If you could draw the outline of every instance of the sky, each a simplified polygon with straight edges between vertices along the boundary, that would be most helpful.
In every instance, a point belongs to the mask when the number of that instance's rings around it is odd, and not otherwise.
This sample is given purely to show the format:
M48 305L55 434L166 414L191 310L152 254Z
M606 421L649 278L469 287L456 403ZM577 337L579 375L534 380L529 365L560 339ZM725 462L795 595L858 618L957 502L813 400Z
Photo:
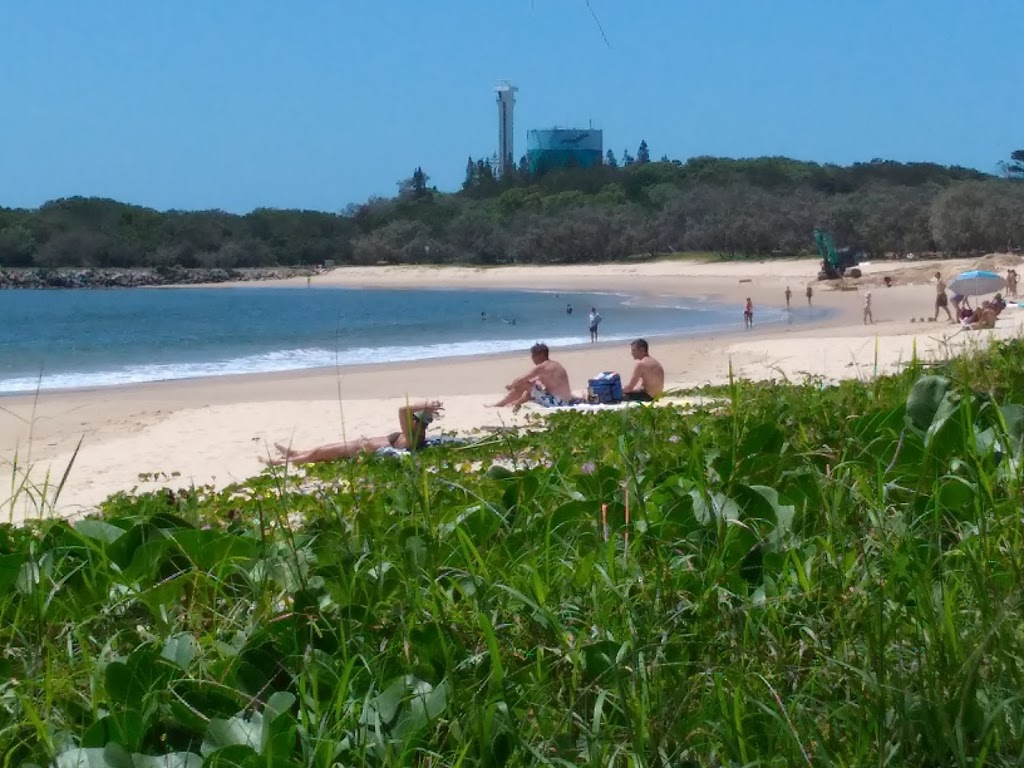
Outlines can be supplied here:
M1020 31L1024 28L1023 0L589 0L255 0L7 0L0 15L0 206L33 207L62 196L101 196L161 209L219 209L241 213L263 206L337 211L375 195L391 196L419 165L442 192L459 189L468 157L489 157L497 147L496 83L507 79L519 87L515 111L515 156L525 153L527 129L556 127L601 127L606 149L632 152L646 139L653 158L784 156L842 165L877 158L962 165L996 173L998 162L1024 146L1024 101L1021 97Z

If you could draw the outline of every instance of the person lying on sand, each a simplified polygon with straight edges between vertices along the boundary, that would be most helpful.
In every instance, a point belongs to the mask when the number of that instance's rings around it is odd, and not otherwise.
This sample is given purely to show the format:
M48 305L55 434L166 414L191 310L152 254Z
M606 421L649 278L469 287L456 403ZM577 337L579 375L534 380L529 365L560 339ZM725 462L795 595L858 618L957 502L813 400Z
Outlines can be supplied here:
M991 301L984 301L980 307L976 309L966 318L962 322L963 326L971 330L975 330L990 329L994 328L997 319L1002 310L1002 306Z
M567 372L563 366L549 357L550 352L546 344L538 342L530 350L534 367L524 375L517 378L506 387L509 393L492 407L502 407L512 405L516 410L526 402L531 401L546 407L551 407L571 405L580 401L572 393Z
M443 408L443 404L437 400L404 406L398 410L400 430L378 437L366 437L338 443L324 445L306 450L298 450L278 443L274 446L280 456L260 459L262 463L272 466L288 463L297 464L304 464L330 461L342 458L351 458L363 453L373 453L383 448L390 447L398 449L418 450L425 444L427 426L438 417Z
M649 402L661 396L664 390L664 371L662 365L650 355L648 342L642 338L638 338L631 343L630 347L632 356L637 362L630 380L623 390L623 401L630 402Z

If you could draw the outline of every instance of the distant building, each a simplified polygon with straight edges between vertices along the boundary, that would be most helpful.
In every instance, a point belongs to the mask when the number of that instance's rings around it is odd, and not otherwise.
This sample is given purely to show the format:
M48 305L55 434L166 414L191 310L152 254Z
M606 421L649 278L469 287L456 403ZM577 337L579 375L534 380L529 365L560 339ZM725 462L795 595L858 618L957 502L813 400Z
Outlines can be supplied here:
M529 130L527 137L527 157L530 173L541 173L558 168L599 166L603 161L603 134L601 130L591 129L571 129L555 128L543 130Z
M500 176L506 165L515 165L514 148L514 129L513 116L517 87L506 81L502 81L495 89L497 94L498 120L498 144L496 173Z

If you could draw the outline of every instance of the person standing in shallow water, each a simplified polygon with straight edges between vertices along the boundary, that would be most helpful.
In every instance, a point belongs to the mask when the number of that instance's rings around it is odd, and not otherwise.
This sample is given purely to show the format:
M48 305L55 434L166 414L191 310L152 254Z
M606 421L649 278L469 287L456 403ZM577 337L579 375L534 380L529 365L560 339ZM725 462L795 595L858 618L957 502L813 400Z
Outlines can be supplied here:
M785 297L787 311L790 308L792 292L788 285L785 290Z
M592 307L588 320L590 336L590 341L593 343L598 341L598 328L602 318L596 309L597 308Z
M744 324L746 329L752 328L753 322L753 304L751 298L747 297L744 309Z
M808 306L811 307L812 305L813 289L811 285L808 285L805 293L807 301Z

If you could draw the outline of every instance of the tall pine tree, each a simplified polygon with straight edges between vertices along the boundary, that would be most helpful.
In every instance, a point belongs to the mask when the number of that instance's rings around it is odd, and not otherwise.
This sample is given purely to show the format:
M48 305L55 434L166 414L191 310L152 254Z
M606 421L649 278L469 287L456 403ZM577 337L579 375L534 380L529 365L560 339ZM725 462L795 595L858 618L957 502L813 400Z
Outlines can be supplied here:
M479 180L477 173L477 166L471 155L468 159L466 168L465 177L462 187L462 191L471 191L477 187Z
M650 162L650 153L646 141L642 140L639 146L636 161L639 164L645 164Z

